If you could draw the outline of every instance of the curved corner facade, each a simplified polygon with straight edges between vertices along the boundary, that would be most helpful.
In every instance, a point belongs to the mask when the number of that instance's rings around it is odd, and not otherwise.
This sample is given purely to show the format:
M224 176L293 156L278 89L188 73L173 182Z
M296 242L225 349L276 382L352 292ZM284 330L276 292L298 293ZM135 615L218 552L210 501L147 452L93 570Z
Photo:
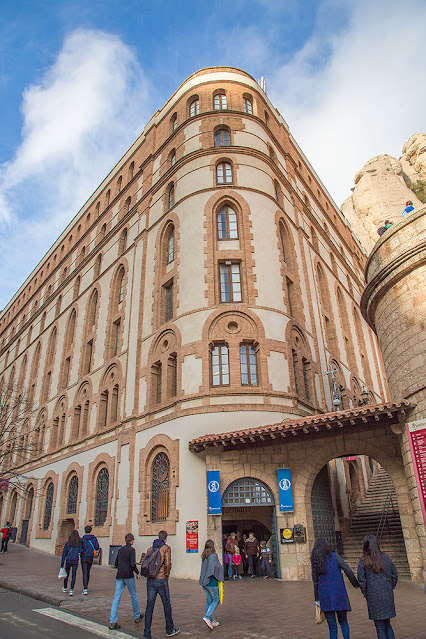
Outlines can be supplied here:
M20 536L24 520L28 545L58 553L72 529L91 522L107 557L110 545L120 544L127 531L134 531L138 551L147 548L158 530L167 528L174 553L174 575L197 577L199 557L186 553L186 521L198 520L200 545L208 533L206 459L189 451L188 441L209 433L236 431L332 410L330 379L325 374L334 362L346 409L358 405L364 385L373 403L387 399L387 389L375 335L360 314L364 257L346 222L289 133L288 126L256 82L244 72L230 68L210 68L193 74L152 118L143 132L84 206L4 310L0 318L0 379L10 380L28 394L31 407L18 437L34 446L17 463L26 479L26 498L4 493L0 499L1 516L13 519ZM222 491L236 476L251 477L253 460L260 462L254 450L237 461L230 455ZM293 579L306 576L306 556L302 565L282 559L282 576ZM268 485L277 505L278 487L272 478ZM269 468L262 480L277 473Z

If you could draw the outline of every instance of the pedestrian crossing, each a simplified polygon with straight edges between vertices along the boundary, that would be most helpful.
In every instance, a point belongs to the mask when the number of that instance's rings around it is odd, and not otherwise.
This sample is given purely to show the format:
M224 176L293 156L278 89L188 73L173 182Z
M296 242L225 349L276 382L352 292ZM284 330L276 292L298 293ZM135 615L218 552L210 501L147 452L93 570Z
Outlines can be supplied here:
M77 627L81 630L84 630L97 636L112 639L110 638L121 639L128 639L132 636L118 630L110 630L107 627L92 621L86 620L69 613L53 608L43 608L39 609L34 609L35 612L58 621Z

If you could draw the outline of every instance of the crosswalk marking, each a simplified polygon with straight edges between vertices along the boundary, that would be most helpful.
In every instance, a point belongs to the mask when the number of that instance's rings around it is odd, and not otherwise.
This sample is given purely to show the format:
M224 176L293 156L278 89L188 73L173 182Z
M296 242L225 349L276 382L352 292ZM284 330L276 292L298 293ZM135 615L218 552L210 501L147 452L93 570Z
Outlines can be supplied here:
M46 616L80 628L99 636L112 639L128 639L132 635L116 630L110 630L107 627L92 621L85 620L72 614L61 611L54 608L43 608L41 609L36 609L33 611Z

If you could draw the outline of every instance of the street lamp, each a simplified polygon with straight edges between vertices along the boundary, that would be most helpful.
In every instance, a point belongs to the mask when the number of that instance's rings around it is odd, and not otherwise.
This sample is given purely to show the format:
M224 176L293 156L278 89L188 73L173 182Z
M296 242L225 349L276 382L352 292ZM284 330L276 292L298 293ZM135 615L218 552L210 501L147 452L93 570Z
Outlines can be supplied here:
M361 395L361 404L363 405L367 405L369 402L369 395L366 389L365 385L363 385Z

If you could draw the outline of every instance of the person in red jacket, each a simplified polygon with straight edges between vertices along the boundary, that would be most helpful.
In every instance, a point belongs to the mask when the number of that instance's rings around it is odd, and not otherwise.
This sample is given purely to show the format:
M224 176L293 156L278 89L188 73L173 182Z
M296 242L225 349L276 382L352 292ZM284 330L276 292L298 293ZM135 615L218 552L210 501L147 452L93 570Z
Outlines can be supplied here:
M12 533L12 530L10 526L10 521L6 522L6 527L0 530L0 533L2 533L2 539L1 550L0 552L4 552L7 553L7 551L8 543Z

